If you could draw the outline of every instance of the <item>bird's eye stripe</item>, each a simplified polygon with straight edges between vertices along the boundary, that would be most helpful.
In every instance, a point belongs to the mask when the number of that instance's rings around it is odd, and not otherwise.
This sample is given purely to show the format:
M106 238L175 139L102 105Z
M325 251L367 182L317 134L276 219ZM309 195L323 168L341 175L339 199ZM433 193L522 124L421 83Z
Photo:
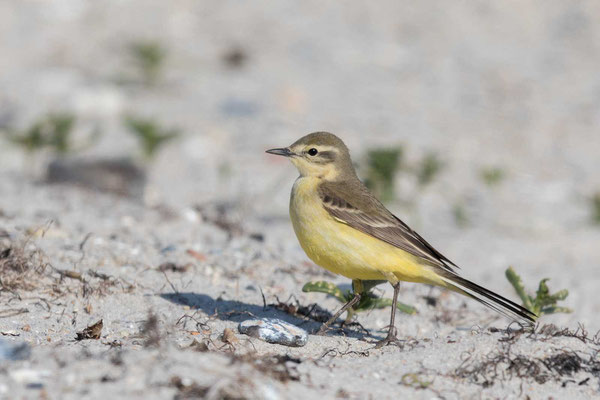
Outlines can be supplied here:
M334 159L335 157L335 152L331 151L321 151L319 154L320 157L329 161Z

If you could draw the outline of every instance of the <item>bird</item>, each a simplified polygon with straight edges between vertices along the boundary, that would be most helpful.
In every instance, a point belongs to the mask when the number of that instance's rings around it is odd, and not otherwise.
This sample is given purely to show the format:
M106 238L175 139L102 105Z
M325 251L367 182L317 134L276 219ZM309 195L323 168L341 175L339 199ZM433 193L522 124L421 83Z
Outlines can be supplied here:
M438 251L421 236L388 210L369 190L357 176L348 148L340 138L329 132L315 132L304 136L288 147L268 149L267 153L288 158L298 171L299 175L292 187L289 206L289 213L296 236L303 250L313 262L331 272L351 279L355 295L327 321L322 325L317 334L324 334L342 313L360 301L365 281L387 281L393 286L393 301L387 336L376 344L376 348L398 342L395 318L400 282L422 283L442 287L469 297L510 318L531 326L537 317L533 312L498 294L460 276L458 272L458 266Z

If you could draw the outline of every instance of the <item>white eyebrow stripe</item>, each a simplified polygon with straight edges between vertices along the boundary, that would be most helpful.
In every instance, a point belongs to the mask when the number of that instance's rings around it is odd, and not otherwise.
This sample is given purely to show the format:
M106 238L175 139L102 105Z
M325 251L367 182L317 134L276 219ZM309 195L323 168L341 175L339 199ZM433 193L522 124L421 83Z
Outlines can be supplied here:
M330 146L317 145L315 146L319 151L323 152L327 151L331 152L335 152L338 153L339 151L337 148Z

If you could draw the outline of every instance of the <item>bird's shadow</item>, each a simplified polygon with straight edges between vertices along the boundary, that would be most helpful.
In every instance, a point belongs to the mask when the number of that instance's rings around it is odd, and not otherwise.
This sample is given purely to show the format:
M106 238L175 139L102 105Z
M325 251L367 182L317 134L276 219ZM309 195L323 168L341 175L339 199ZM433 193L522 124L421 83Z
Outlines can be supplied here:
M189 292L178 292L174 293L163 293L159 294L160 297L173 303L190 307L191 309L200 310L207 315L225 321L241 322L249 319L262 318L278 318L292 324L300 327L312 334L316 333L321 326L321 323L308 318L301 318L285 312L277 308L273 305L260 306L239 301L225 300L220 298L214 299L210 296L205 294ZM365 329L353 329L341 328L336 323L327 333L327 335L332 335L356 338L361 339L371 336Z

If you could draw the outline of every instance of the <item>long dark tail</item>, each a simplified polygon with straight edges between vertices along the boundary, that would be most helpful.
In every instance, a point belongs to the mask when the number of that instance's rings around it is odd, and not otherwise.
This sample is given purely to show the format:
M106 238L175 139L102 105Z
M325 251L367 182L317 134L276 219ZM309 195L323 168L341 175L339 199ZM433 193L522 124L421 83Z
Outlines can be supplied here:
M477 301L512 320L516 320L530 326L534 324L537 318L536 314L506 298L487 289L457 275L451 274L442 277L448 288L474 299Z

